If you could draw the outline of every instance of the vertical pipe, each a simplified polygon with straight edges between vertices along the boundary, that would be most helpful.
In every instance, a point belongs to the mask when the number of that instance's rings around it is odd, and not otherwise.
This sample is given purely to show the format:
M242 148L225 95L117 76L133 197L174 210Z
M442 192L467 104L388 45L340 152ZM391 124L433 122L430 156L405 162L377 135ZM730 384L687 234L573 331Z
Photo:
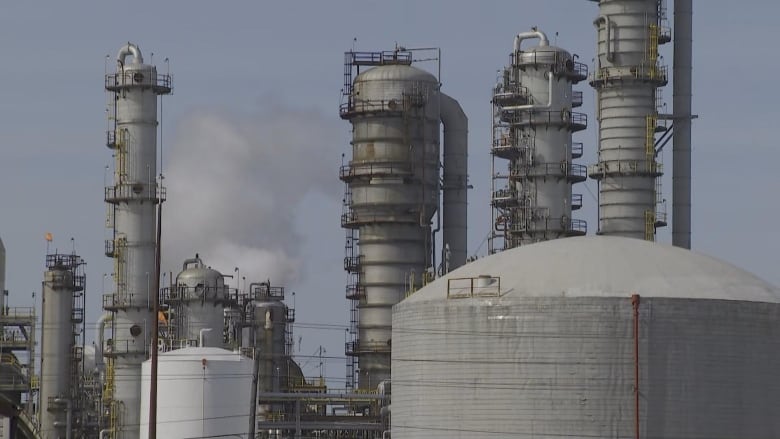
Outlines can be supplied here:
M459 103L454 98L440 92L440 106L441 120L444 127L443 156L444 169L443 174L443 202L442 206L443 226L443 247L448 246L450 253L449 261L443 261L445 272L458 268L466 263L467 253L468 161L468 119Z
M151 344L150 348L151 354L150 388L149 423L148 429L149 433L149 439L156 439L157 396L158 382L158 361L159 317L159 299L161 268L161 247L162 199L157 204L155 259L155 270L153 304L153 312L151 336Z
M633 323L634 345L634 400L635 426L635 439L640 439L640 424L639 387L640 383L639 354L639 312L640 296L636 294L631 296L631 300L633 311Z
M257 347L253 347L253 371L250 404L248 439L254 439L255 435L256 421L257 403L258 380L260 361ZM254 327L252 327L252 332L254 332Z
M674 77L673 90L674 133L673 142L673 197L672 222L673 245L687 249L691 249L691 131L692 109L692 0L674 0L674 60L673 73Z

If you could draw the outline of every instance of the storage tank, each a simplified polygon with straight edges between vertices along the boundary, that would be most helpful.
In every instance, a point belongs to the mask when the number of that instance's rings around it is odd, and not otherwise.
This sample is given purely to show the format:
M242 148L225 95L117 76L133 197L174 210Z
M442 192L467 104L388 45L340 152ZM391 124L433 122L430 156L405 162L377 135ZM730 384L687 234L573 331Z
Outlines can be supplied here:
M160 354L158 368L157 437L171 439L210 437L246 437L248 430L252 377L252 361L236 352L211 347L182 348ZM150 375L151 361L144 361L143 368L140 439L148 438Z
M587 78L587 67L565 50L551 45L543 32L535 30L518 34L515 38L510 65L503 69L498 83L493 91L493 138L491 152L493 159L491 207L493 214L493 229L489 241L490 253L540 241L586 234L587 228L585 221L572 219L572 211L581 208L582 196L572 196L572 184L586 180L586 167L572 162L582 155L582 143L572 143L572 132L587 129L587 115L571 110L582 105L582 92L573 92L572 85ZM538 40L537 45L522 43L528 40Z
M541 243L510 250L475 261L419 290L393 309L392 395L392 438L555 437L722 439L738 437L780 437L780 381L775 378L780 367L780 289L732 265L679 248L619 237L580 237Z

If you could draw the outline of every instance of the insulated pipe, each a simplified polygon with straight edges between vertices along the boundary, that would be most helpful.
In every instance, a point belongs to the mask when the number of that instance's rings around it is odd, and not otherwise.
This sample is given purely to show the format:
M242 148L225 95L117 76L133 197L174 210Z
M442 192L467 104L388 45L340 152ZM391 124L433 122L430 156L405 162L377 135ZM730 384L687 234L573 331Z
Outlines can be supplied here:
M672 219L672 242L674 246L691 249L691 131L692 109L692 0L674 0L674 55L673 78L673 106L674 120L673 151L673 196Z
M105 327L106 323L113 319L113 315L110 313L105 313L98 319L96 329L96 338L98 341L96 345L95 353L95 357L96 365L97 369L102 369L104 364L103 357L104 335Z
M554 76L552 72L547 72L548 82L548 102L543 105L534 104L514 106L501 107L502 110L507 111L520 111L527 110L544 109L548 109L552 107L553 101L553 92Z
M534 39L538 38L540 41L539 46L549 46L549 41L545 33L538 31L530 31L528 32L523 32L516 35L514 39L514 51L517 52L521 50L521 45L522 41L529 39Z
M467 238L468 172L468 119L459 103L454 98L440 92L440 113L441 121L444 127L443 154L444 167L443 176L443 237L442 248L449 248L449 261L442 261L445 273L464 265L467 258Z
M125 60L128 55L133 55L133 64L143 64L143 59L142 55L138 46L132 43L129 43L120 49L117 55L117 60L120 64L125 65Z

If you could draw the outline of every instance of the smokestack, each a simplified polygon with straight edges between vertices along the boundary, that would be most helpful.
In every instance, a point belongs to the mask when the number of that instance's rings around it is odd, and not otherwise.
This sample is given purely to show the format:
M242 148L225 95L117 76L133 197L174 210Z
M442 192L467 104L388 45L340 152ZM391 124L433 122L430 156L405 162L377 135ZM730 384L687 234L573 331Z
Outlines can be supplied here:
M674 126L673 143L673 199L672 222L673 245L687 249L691 249L691 131L692 109L692 0L674 0L674 36L673 97Z

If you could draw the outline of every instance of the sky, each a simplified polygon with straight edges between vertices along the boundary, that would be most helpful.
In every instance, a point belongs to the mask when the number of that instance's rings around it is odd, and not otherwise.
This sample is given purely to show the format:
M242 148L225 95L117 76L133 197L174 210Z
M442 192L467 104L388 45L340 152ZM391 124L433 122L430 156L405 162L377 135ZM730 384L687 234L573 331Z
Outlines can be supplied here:
M343 187L337 176L343 153L348 153L350 126L339 118L344 50L390 50L397 44L409 47L441 47L442 90L459 100L470 120L469 254L485 255L490 213L490 92L499 69L507 63L514 35L537 25L551 40L593 66L597 6L586 0L488 1L438 0L368 0L127 2L51 1L1 3L0 11L0 234L7 250L7 286L10 306L30 306L39 296L46 245L44 233L55 234L51 250L75 251L87 260L87 309L88 339L101 312L99 295L110 292L111 260L103 255L106 207L102 197L112 153L104 145L107 122L103 74L114 67L115 52L128 40L139 45L147 61L174 75L174 95L163 98L162 125L163 170L168 188L163 243L163 271L178 272L182 259L198 252L206 264L239 278L283 284L297 309L296 350L307 374L317 373L319 359L308 357L323 347L327 377L344 377L343 344L348 315L343 267L344 233L339 224ZM694 3L694 112L700 116L693 126L693 250L734 263L776 285L780 284L776 253L780 247L780 175L775 118L778 94L772 85L780 62L769 42L777 39L778 2L753 0L751 6L723 0ZM586 144L582 165L596 162L594 93L586 83L581 83L591 127L574 138ZM589 234L596 230L596 183L575 186L587 205L576 216L589 222ZM671 207L671 154L667 150L664 190ZM670 229L660 231L660 242L671 242ZM671 84L663 92L671 108ZM670 44L661 53L671 63ZM435 72L436 64L430 62L419 65Z

